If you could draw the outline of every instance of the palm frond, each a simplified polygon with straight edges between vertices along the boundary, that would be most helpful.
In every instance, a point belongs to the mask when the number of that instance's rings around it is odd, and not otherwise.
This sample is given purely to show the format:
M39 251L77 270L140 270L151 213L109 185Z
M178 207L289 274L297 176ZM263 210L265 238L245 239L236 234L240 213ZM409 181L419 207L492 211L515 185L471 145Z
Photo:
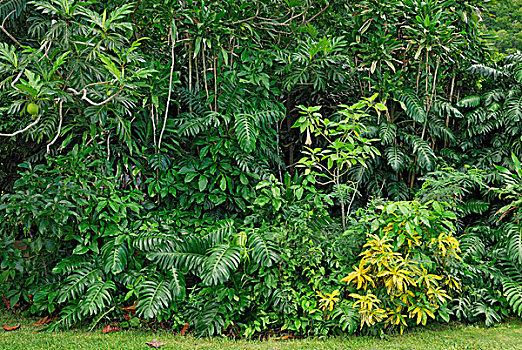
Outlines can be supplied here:
M522 316L522 284L509 279L506 279L503 283L503 291L506 298L514 313L518 315L518 316Z
M27 0L4 0L0 2L0 22L2 22L12 11L13 13L9 18L7 22L8 23L16 18L20 16L27 6Z

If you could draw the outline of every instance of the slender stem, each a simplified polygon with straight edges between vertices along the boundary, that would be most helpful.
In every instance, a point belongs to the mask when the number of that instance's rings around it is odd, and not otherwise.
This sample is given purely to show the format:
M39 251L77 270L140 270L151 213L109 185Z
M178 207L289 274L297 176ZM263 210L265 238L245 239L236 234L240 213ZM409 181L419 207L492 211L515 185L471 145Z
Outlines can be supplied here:
M355 188L351 199L348 207L346 212L348 216L354 201L356 195L358 190L358 188L360 181L358 181Z
M416 84L416 94L418 94L419 86L420 82L421 66L422 60L419 60L417 75Z
M176 39L173 34L173 29L171 24L170 30L171 42L171 63L169 79L169 85L167 101L165 110L165 114L162 129L159 136L158 141L158 149L161 149L162 138L165 130L168 117L169 108L171 99L172 89L173 76L175 61L175 49Z
M453 66L452 69L452 76L450 89L449 102L452 103L453 99L455 83L456 76L455 71L455 66ZM446 117L446 121L445 124L447 128L449 128L450 118L450 114L448 113ZM448 138L446 134L444 142L444 147L447 147L448 142Z
M12 137L17 135L26 131L35 125L37 125L41 118L40 114L37 119L35 121L24 128L13 133L8 134L0 133L0 136L3 137Z
M341 187L340 188L340 183L339 168L337 168L336 171L336 183L338 191L340 197L341 211L342 220L343 232L347 231L346 230L346 226L345 207L344 198Z
M55 143L58 138L60 134L63 120L63 108L62 110L63 104L63 100L60 100L59 105L59 123L57 132L55 136L51 142L47 145L47 153L50 153L50 147Z
M156 152L158 151L157 148L157 144L156 135L157 131L156 128L156 124L154 116L154 104L151 104L151 118L153 129L153 142L155 149L156 147Z
M207 72L206 63L206 57L205 53L206 41L203 41L202 54L203 71L204 85L206 93L206 97L208 101L209 97L209 93L208 86L207 77L206 70Z
M436 89L436 84L438 75L438 71L440 66L440 55L437 59L436 69L435 69L432 88L431 95L429 98L426 110L426 117L427 119L424 125L421 138L423 141L428 122L428 115L431 109L434 100Z
M4 19L1 24L0 29L13 41L19 46L22 46L22 44L13 36L5 29L5 24L6 20L17 10L12 10Z
M213 67L214 75L214 106L215 112L218 112L218 108L217 99L218 94L217 77L217 59L215 56L213 61L214 63Z

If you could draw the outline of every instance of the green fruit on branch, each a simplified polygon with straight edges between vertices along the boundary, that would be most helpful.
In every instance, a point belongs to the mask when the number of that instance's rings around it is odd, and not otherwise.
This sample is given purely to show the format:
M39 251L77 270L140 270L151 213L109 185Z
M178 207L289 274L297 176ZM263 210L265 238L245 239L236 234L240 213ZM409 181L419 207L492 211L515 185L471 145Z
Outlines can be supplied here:
M38 114L39 108L37 104L33 103L29 103L26 108L27 113L28 113L34 116L34 115Z

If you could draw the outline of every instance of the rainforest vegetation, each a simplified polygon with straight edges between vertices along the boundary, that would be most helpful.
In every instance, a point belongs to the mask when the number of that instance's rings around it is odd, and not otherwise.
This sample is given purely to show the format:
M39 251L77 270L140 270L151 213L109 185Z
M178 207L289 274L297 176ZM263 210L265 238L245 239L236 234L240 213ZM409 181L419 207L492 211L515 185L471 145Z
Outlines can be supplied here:
M488 6L490 14L486 18L483 25L486 31L491 35L498 38L490 42L502 53L514 53L522 50L522 1L518 0L504 0Z
M482 322L489 326L522 313L522 55L510 49L499 52L485 26L492 25L494 5L490 0L425 0L134 0L3 0L0 4L0 288L4 308L49 319L48 330L112 324L125 329L149 324L179 330L185 325L198 336L217 335L251 338L285 334L308 336L393 333L432 322ZM507 7L510 19L501 26L518 31L521 9L518 1L512 0Z

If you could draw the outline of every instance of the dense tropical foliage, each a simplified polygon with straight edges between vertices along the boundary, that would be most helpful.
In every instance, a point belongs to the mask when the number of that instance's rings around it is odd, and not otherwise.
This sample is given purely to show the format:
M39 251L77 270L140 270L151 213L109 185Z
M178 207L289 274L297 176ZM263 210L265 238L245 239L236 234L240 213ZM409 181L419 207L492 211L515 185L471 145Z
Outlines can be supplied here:
M0 292L7 308L54 318L48 329L121 321L122 328L157 322L164 327L181 328L186 322L199 335L257 336L285 332L308 336L358 332L379 334L425 324L430 320L494 323L522 313L521 139L522 99L522 55L503 56L493 51L482 28L491 1L392 0L182 1L149 1L6 0L0 3L0 196Z
M495 40L491 42L501 53L514 53L522 49L522 2L519 0L503 0L489 6L488 7L490 14L486 17L485 26L486 31L495 37Z

